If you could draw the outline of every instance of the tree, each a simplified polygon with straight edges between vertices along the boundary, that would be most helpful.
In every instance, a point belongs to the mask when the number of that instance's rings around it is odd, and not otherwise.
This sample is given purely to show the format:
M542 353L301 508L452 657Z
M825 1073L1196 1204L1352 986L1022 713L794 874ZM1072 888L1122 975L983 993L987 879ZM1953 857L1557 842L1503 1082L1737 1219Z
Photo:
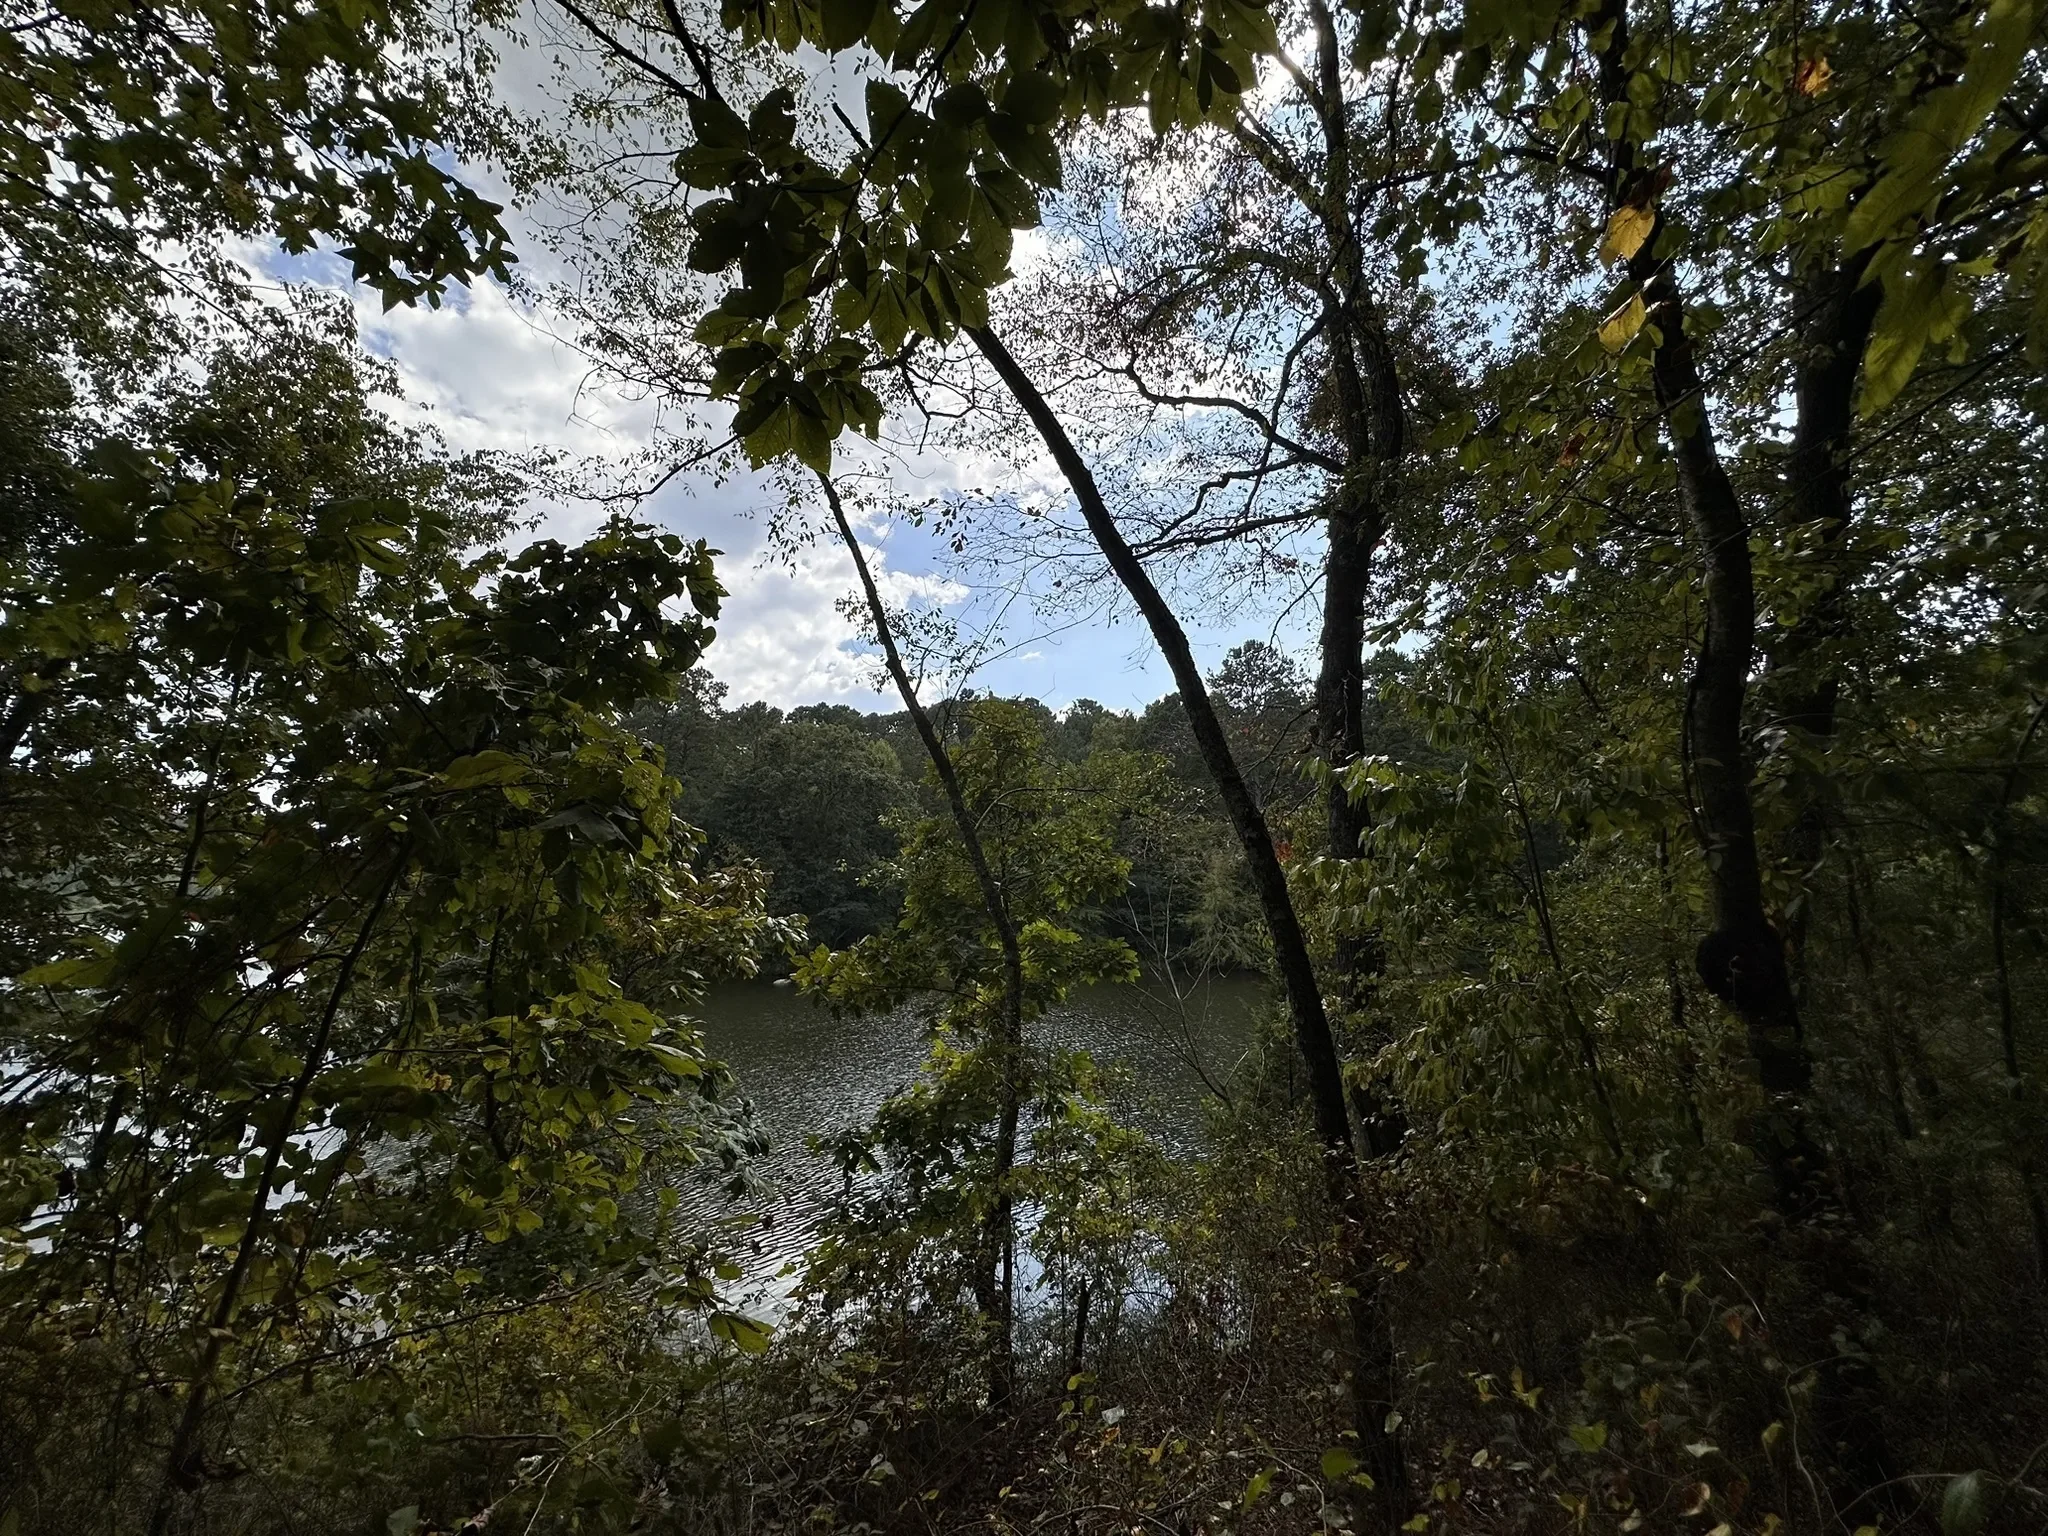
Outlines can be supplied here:
M909 809L914 795L889 747L841 724L790 720L735 748L697 814L720 853L740 853L773 872L770 901L778 912L807 914L814 939L828 945L845 945L890 923L894 909L894 884L885 868L898 851L890 820Z
M337 241L356 274L391 303L439 300L448 283L490 272L504 279L511 258L495 205L477 195L435 158L458 136L463 98L481 86L488 54L456 47L431 8L410 4L351 7L317 3L259 7L219 0L139 12L69 4L22 10L0 34L0 70L9 82L0 120L0 233L15 279L37 288L65 314L74 342L191 277L203 286L231 272L212 252L218 237L275 237L293 254ZM200 272L181 271L176 248L191 252ZM154 346L160 317L146 322L140 342Z
M1406 1491L1389 1395L1392 1354L1363 1242L1352 1128L1328 1011L1270 833L1217 720L1180 623L1114 521L1089 468L1051 404L988 323L988 291L1006 278L1012 230L1039 222L1036 186L1057 187L1062 164L1048 129L1060 120L1146 102L1155 131L1230 116L1254 70L1252 52L1277 46L1264 9L1218 0L1192 29L1127 4L1034 20L1030 11L944 31L936 8L905 19L892 8L825 16L796 5L768 4L728 17L746 39L789 49L805 39L839 50L871 38L910 89L879 77L868 84L866 132L848 122L851 144L807 144L789 87L763 94L744 118L727 102L714 60L676 8L640 47L629 15L567 8L628 77L658 97L653 124L687 117L696 141L677 164L686 183L721 193L691 211L690 265L701 272L739 274L692 330L711 366L662 364L661 377L733 403L732 436L758 464L788 453L821 475L829 470L833 441L848 424L876 432L883 405L868 382L870 359L898 360L911 333L942 343L963 330L1047 446L1105 557L1164 652L1232 828L1249 864L1309 1072L1333 1204L1349 1231L1346 1281L1356 1299L1356 1416L1385 1524L1405 1515ZM1362 636L1354 591L1337 590L1323 714L1351 750ZM1356 850L1348 801L1334 796L1330 813L1342 853ZM1361 304L1348 264L1338 284L1346 314ZM1362 533L1345 545L1365 555L1379 535ZM1345 227L1342 202L1324 211Z
M335 1373L486 1310L539 1305L602 1276L648 1276L683 1306L711 1300L707 1263L632 1191L694 1156L689 1104L717 1082L677 1009L696 971L741 966L772 929L747 882L690 873L691 831L670 818L674 787L618 720L695 665L720 593L704 548L621 522L576 549L543 540L510 560L458 552L497 513L462 490L462 468L380 422L342 360L285 350L319 367L276 378L263 357L223 359L206 390L169 391L142 414L162 431L156 453L108 440L64 480L49 542L10 552L0 644L18 736L0 790L11 882L0 926L14 979L4 995L0 1321L19 1368L101 1381L130 1452L107 1468L111 1519L165 1530L183 1497L237 1471L220 1440L221 1407L281 1376ZM84 1427L63 1415L42 1430L54 1440Z
M1301 13L1311 66L1297 64L1267 17L1222 4L1172 18L1115 7L817 11L773 3L723 18L743 42L884 54L860 120L766 90L746 117L725 101L753 78L704 46L680 10L633 31L628 13L579 13L582 24L696 136L678 174L706 196L689 215L702 301L682 300L696 338L650 373L733 407L734 442L761 461L787 453L822 472L847 424L878 432L886 408L1031 428L1113 577L1153 630L1254 881L1309 1078L1331 1203L1362 1225L1345 1078L1304 912L1353 951L1336 972L1356 976L1379 931L1428 932L1432 901L1491 906L1479 950L1437 951L1471 1003L1519 991L1555 1051L1502 1054L1501 1093L1556 1094L1606 1170L1653 1207L1670 1124L1708 1144L1680 948L1739 1023L1764 1096L1712 1081L1769 1181L1816 1357L1833 1493L1814 1514L1825 1523L1889 1480L1858 1352L1838 1349L1873 1296L1845 1227L1857 1218L1818 1129L1816 1039L1832 1024L1795 991L1828 853L1853 858L1836 792L1928 768L1868 741L1889 770L1844 772L1834 699L1853 678L1875 705L1886 667L1919 668L1935 610L1981 590L2002 651L2030 656L2028 601L1965 563L1932 562L1904 649L1857 657L1856 585L1934 535L1926 465L1859 490L1853 467L1945 401L1922 367L1941 346L1996 354L1949 382L1993 391L1968 435L1988 443L2032 387L2009 337L2039 298L2040 14L2002 2L1927 18L1883 11L1816 28L1805 14L1745 5L1653 18L1614 5ZM1229 487L1332 479L1328 503L1304 490L1275 517L1377 526L1388 540L1345 543L1324 587L1326 699L1354 758L1358 548L1410 599L1380 629L1475 653L1432 656L1420 695L1442 771L1473 804L1359 760L1328 804L1336 869L1293 886L1198 669L1171 581L1175 543ZM1020 317L991 306L1017 228L1037 222L1013 178L1050 190L1096 146L1080 123L1144 105L1152 134L1220 169L1188 225L1164 223L1159 271L1192 251L1199 293L1140 287L1135 314L1179 334L1245 337L1229 365L1257 397L1147 387L1195 448L1146 462L1167 511L1137 520L1086 413L1044 386L1030 327L1055 329L1043 291ZM1574 959L1605 837L1628 845L1605 874L1633 891L1626 908L1662 1012L1658 1028L1598 1006L1600 967ZM1352 1237L1344 1277L1356 1299L1355 1422L1380 1476L1380 1521L1403 1517L1389 1415L1392 1348L1362 1244ZM1431 494L1374 505L1378 459L1406 474L1417 383L1432 385ZM1407 297L1366 315L1357 202L1378 202L1370 233ZM1436 308L1466 352L1415 345L1405 390L1385 388L1401 325ZM1983 825L2006 821L2037 732L1984 698L2014 786ZM1199 264L1212 246L1293 277L1303 296ZM1588 759L1561 763L1541 744L1544 723L1571 715ZM2006 934L2005 832L1987 868L1991 936ZM1384 792L1391 823L1362 867L1353 822ZM1918 507L1861 542L1858 515L1887 496ZM1625 1079L1677 1063L1675 1095L1634 1099ZM2016 1017L2002 937L1989 964L2001 1022ZM1352 158L1361 121L1383 128L1377 177ZM1259 116L1258 70L1302 111ZM1326 332L1330 351L1295 389L1291 362ZM1148 164L1136 150L1091 162L1140 180ZM1234 417L1253 450L1220 470ZM1257 530L1246 501L1217 534ZM1288 194L1247 192L1254 169Z

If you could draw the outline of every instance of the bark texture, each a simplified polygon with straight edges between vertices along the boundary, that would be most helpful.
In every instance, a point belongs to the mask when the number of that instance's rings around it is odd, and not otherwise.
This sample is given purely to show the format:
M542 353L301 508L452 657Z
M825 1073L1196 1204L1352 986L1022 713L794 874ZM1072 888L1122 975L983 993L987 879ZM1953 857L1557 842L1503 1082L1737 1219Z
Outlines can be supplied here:
M981 327L969 333L1039 432L1073 491L1085 521L1118 580L1139 608L1174 677L1195 742L1245 856L1269 934L1298 1049L1304 1060L1314 1121L1321 1142L1328 1193L1340 1220L1344 1275L1349 1296L1353 1415L1363 1468L1374 1481L1368 1514L1375 1528L1391 1533L1408 1517L1410 1503L1402 1444L1390 1417L1394 1409L1395 1357L1392 1337L1379 1294L1380 1280L1364 1239L1367 1216L1340 1061L1309 950L1264 815L1237 765L1180 621L1118 529L1084 458L1032 379L993 332Z
M1326 850L1332 860L1357 859L1368 824L1364 808L1343 791L1335 775L1364 755L1364 627L1375 555L1385 536L1407 435L1404 402L1386 318L1367 281L1351 205L1355 173L1345 89L1346 67L1334 18L1325 0L1315 0L1310 9L1316 37L1316 104L1324 152L1314 212L1329 254L1330 276L1323 295L1321 321L1329 340L1331 377L1345 469L1330 494L1325 523L1327 540L1315 705L1315 751L1333 775L1327 795ZM1340 1009L1368 1014L1386 964L1384 945L1376 932L1335 934L1332 943L1332 980ZM1361 1086L1352 1091L1366 1155L1387 1157L1397 1150L1405 1130L1399 1111L1382 1090Z
M1812 1132L1808 1108L1814 1075L1783 939L1766 909L1743 718L1758 644L1749 520L1717 446L1685 302L1668 254L1659 252L1666 224L1655 206L1664 181L1656 166L1640 162L1631 137L1615 139L1609 168L1611 209L1653 210L1651 233L1627 263L1655 333L1651 379L1676 468L1680 503L1701 572L1702 636L1687 694L1684 739L1699 834L1709 873L1713 929L1699 942L1695 959L1702 982L1739 1017L1759 1073L1763 1102L1750 1128L1750 1143L1770 1178L1787 1256L1804 1260L1817 1293L1804 1327L1816 1365L1815 1421L1827 1458L1837 1514L1873 1496L1887 1513L1893 1478L1880 1414L1884 1393L1867 1357L1836 1342L1854 1336L1869 1316L1875 1289L1824 1151ZM1615 112L1628 110L1628 0L1608 0L1587 24L1598 47L1602 102ZM1816 446L1813 468L1840 470L1839 454ZM1834 489L1847 506L1846 478Z

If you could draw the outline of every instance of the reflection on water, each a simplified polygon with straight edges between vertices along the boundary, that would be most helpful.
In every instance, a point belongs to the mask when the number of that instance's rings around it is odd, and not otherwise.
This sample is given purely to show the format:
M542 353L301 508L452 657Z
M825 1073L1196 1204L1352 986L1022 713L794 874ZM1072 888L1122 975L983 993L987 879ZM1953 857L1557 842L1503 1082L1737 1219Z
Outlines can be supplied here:
M837 1018L790 987L747 982L714 989L704 1001L701 1023L709 1053L726 1061L772 1143L754 1167L765 1188L747 1207L762 1217L741 1245L750 1270L735 1299L761 1310L778 1310L788 1286L776 1276L804 1254L839 1183L836 1168L811 1142L865 1125L885 1099L908 1084L927 1052L926 1010L917 1004L869 1018ZM1202 984L1178 999L1164 983L1092 987L1081 991L1028 1027L1034 1049L1086 1049L1099 1063L1127 1068L1116 1108L1173 1152L1191 1152L1200 1141L1205 1083L1225 1084L1249 1041L1252 1012L1265 994L1264 983L1246 977Z

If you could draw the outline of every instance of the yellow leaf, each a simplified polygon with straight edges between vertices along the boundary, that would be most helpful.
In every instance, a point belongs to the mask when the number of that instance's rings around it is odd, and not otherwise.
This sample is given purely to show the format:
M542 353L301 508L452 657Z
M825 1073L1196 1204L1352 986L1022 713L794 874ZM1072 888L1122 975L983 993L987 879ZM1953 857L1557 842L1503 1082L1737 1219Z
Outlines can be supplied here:
M1800 61L1795 80L1796 88L1803 94L1811 97L1820 95L1827 89L1832 77L1832 68L1824 55Z
M1241 1508L1248 1511L1266 1493L1274 1478L1278 1469L1273 1467L1265 1467L1248 1482L1241 1501Z
M1598 259L1602 265L1631 259L1641 248L1655 227L1656 215L1652 209L1626 205L1615 210L1609 219L1605 235L1599 248Z
M1621 352L1643 327L1646 319L1646 306L1639 290L1612 313L1601 325L1598 333L1601 343L1611 352Z

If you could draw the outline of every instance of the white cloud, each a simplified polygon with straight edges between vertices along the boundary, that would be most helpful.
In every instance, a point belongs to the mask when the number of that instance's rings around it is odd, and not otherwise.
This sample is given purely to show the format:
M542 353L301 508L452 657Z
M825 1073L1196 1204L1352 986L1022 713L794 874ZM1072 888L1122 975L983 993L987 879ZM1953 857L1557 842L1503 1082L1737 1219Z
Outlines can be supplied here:
M820 543L801 552L790 562L755 560L727 567L724 579L730 594L707 665L737 700L759 698L784 706L809 702L840 702L862 707L895 708L894 694L882 695L877 661L859 643L857 632L836 605L857 585L851 558L841 545ZM956 605L967 596L966 589L942 576L890 569L886 548L863 543L863 552L886 601L894 605Z
M352 290L343 264L329 255L286 261L271 253L247 252L251 263L279 277L349 295L365 346L388 360L399 374L401 396L389 403L395 415L432 424L455 449L522 453L551 449L620 466L655 443L658 426L684 424L606 382L571 340L568 321L524 299L558 281L575 288L574 255L549 247L515 205L507 216L527 280L516 295L490 280L450 294L444 306L380 312L375 295ZM1141 633L1115 629L1102 614L1037 619L1053 627L1030 634L1029 604L1004 589L1014 573L963 565L947 550L941 534L900 516L902 502L986 485L1059 501L1065 490L1042 446L1031 433L969 443L947 440L942 426L928 443L912 422L898 422L896 442L853 455L895 488L885 507L851 507L873 570L892 604L944 609L970 630L985 625L1011 631L992 641L977 685L1031 689L1055 700L1078 692L1139 702L1157 692L1164 679ZM686 474L643 507L641 514L724 551L720 573L730 593L706 664L737 700L760 699L785 707L824 699L875 708L894 708L893 695L876 692L877 666L836 606L856 586L851 561L831 537L771 559L767 520L782 499L762 479L744 476L720 486ZM540 50L514 50L512 72L502 82L517 107L542 110L557 94ZM606 513L595 501L559 500L536 507L540 535L573 540L587 534ZM1052 230L1020 232L1014 261L1022 272L1052 259ZM818 70L811 87L827 99L852 90L833 70ZM482 166L463 169L488 194L510 201L498 177ZM990 584L973 589L943 573L951 567ZM1168 198L1193 190L1180 184L1157 193Z
M338 264L326 260L290 261L252 247L244 258L273 277L327 288L350 297L363 345L397 370L400 393L381 402L397 418L432 425L456 451L494 451L518 455L545 448L618 464L654 441L656 405L624 396L597 377L586 358L553 329L554 318L487 280L436 308L414 307L381 312L374 295L351 288ZM856 586L851 559L834 541L818 542L780 560L770 556L765 527L774 498L762 480L746 476L722 485L686 475L642 508L642 515L723 551L720 576L730 591L706 665L741 700L761 699L782 707L824 701L893 709L894 698L876 693L876 667L836 604ZM939 573L892 566L891 556L915 558L916 536L891 545L892 525L880 513L855 509L869 563L891 604L957 606L968 598L968 589ZM606 514L596 501L551 500L537 506L536 536L574 540L588 535Z
M462 307L406 308L360 319L363 343L398 367L405 389L407 410L424 413L458 448L522 451L539 443L606 455L634 451L646 445L653 425L652 408L588 386L590 365L572 346L547 331L547 318L524 308L499 285L487 282L471 290Z

